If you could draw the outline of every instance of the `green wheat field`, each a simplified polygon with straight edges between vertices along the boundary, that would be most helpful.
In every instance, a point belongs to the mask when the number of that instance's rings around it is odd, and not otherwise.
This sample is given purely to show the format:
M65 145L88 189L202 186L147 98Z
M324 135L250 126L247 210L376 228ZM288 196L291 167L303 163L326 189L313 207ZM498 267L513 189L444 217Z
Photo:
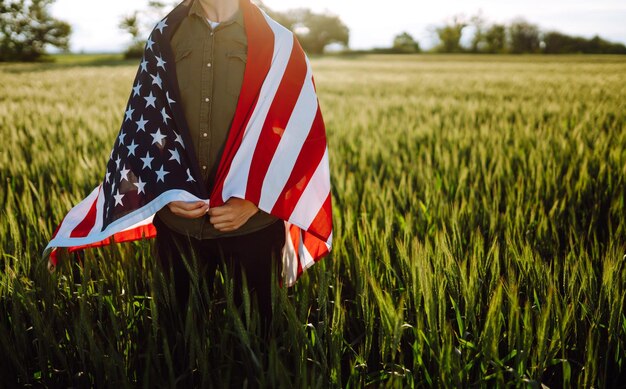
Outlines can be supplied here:
M319 97L327 128L333 191L335 235L333 253L311 269L291 288L276 288L273 297L274 319L269 337L262 336L253 303L248 299L237 309L228 275L220 273L213 286L198 278L192 282L191 310L177 317L170 288L156 264L151 240L86 251L81 262L67 255L52 276L39 258L52 233L67 211L101 181L108 156L118 131L137 65L110 57L61 57L56 63L0 65L0 378L0 386L70 387L218 387L324 388L329 387L619 387L626 384L626 56L453 56L449 55L323 57L312 60Z

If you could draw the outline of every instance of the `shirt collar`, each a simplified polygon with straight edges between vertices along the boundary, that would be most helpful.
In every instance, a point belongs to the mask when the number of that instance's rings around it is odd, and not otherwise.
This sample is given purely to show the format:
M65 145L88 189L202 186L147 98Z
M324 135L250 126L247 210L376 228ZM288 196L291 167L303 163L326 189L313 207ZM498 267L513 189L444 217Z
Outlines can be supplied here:
M243 13L240 6L234 15L227 21L222 22L219 24L225 24L236 23L244 27L244 22ZM199 0L195 0L191 6L188 15L196 14L203 19L206 19L205 13Z

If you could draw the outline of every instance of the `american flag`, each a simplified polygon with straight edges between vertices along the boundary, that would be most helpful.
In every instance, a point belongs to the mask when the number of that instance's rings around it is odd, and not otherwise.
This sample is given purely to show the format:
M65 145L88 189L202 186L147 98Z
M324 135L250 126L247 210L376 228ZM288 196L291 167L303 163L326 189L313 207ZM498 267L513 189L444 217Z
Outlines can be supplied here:
M287 285L293 284L299 275L329 252L332 244L332 217L329 168L325 129L319 106L309 62L294 35L247 0L241 3L248 42L248 58L237 108L211 193L204 188L186 122L181 107L172 51L169 42L177 26L186 15L193 0L186 0L156 25L147 41L144 52L123 117L123 121L108 161L104 180L92 193L69 212L55 232L44 253L52 265L56 265L56 247L66 247L73 250L156 236L152 221L155 213L172 201L207 201L211 207L223 205L230 197L237 197L251 201L261 209L283 220L286 225L287 238L283 253L283 279Z

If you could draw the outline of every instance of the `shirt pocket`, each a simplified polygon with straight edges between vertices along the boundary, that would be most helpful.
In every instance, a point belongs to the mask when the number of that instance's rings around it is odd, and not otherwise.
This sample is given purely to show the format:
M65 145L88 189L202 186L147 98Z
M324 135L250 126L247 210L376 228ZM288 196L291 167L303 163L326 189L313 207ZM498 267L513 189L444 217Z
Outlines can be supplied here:
M227 92L234 96L239 96L243 81L246 63L247 61L247 53L244 51L232 51L227 53L227 64L228 68L227 75Z
M192 77L191 60L193 50L189 47L183 47L181 48L176 48L175 57L177 80L178 80L179 88L181 91L187 88L189 85Z

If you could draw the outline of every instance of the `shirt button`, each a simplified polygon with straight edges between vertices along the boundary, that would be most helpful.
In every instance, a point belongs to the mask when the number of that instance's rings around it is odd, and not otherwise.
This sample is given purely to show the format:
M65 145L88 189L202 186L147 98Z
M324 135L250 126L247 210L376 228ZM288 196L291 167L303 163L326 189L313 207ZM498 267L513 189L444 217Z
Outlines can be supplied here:
M204 164L202 167L203 170L206 170L207 168L206 164L205 166Z
M203 137L206 137L204 138L208 137L208 133L204 132L206 133L203 133Z
M208 98L209 97L205 98L205 102L209 102L211 100Z
M213 65L211 63L207 63L207 67L211 67Z

